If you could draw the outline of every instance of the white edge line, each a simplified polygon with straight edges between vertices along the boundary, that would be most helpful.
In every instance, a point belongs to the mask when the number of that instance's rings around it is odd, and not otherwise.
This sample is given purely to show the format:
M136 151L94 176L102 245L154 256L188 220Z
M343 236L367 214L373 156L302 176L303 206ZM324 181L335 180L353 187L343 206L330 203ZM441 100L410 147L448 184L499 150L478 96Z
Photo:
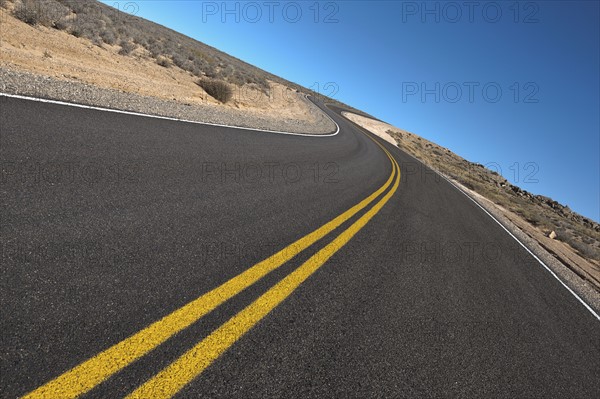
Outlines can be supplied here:
M600 315L593 309L576 293L548 266L537 256L522 242L510 231L495 217L466 192L456 185L448 178L440 172L424 164L422 161L396 146L395 147L411 157L440 176L461 193L474 203L482 210L503 229L531 255L536 260L557 280L588 310L594 317L600 321ZM374 136L378 136L372 133Z
M441 174L442 177L479 207L499 225L516 241L534 258L554 277L580 302L581 302L588 311L600 321L600 315L593 310L584 300L567 285L563 280L559 278L557 274L548 266L537 256L521 241L499 221L495 217L473 198L447 178Z
M66 102L4 93L0 93L0 97L6 97L67 106L86 109L143 117L187 123L230 128L241 130L254 131L278 134L290 135L308 137L331 137L337 135L340 130L339 126L326 112L322 111L336 126L336 132L328 134L307 134L268 130L253 128L194 121L169 117L146 114L130 111L119 110ZM578 295L566 284L559 278L555 272L551 269L487 210L475 200L446 177L437 171L433 170L456 189L474 203L490 217L516 241L535 259L577 299L596 319L600 320L600 316ZM421 161L407 153L410 156L421 163ZM307 99L309 95L304 95Z
M402 151L436 173L440 176L479 207L482 210L499 225L516 241L558 281L593 315L596 319L600 321L600 315L593 309L576 293L548 266L537 256L522 242L510 231L494 216L466 192L459 187L443 174L436 170L426 165L419 159L404 151Z
M396 146L397 148L437 174L445 180L457 190L478 206L482 210L503 229L516 241L536 260L557 280L588 310L594 317L600 321L600 315L593 309L576 293L565 283L560 279L556 273L537 256L522 242L510 231L495 217L480 204L467 193L455 184L448 178L440 172L424 164L422 161Z
M5 93L0 92L0 97L6 97L32 101L73 107L128 115L172 121L210 126L223 127L241 130L263 132L268 133L288 135L308 137L330 137L335 136L339 133L340 129L339 125L325 112L322 109L321 112L335 124L337 130L333 133L323 134L310 134L287 132L254 128L204 122L195 121L164 116L152 115L131 111L127 111L100 107L60 101ZM313 106L318 107L313 102Z

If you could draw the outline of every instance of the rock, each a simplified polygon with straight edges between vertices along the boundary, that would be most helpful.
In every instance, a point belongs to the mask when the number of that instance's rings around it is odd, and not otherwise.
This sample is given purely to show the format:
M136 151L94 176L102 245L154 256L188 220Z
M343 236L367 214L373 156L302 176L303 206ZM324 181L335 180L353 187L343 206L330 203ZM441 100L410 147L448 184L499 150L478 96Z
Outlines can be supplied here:
M555 232L556 231L551 231L548 235L549 238L552 239L556 239L557 235Z

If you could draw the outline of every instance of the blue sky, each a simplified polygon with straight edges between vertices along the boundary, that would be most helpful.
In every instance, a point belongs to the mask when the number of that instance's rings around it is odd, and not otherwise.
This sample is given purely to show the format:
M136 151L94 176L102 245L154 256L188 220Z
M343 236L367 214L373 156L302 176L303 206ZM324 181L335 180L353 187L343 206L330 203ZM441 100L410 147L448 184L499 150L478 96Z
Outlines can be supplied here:
M291 81L331 94L331 87L339 88L334 97L401 128L411 131L448 148L471 161L485 164L501 172L505 178L531 192L548 196L595 220L600 221L600 27L600 2L522 1L425 2L419 1L258 1L254 2L154 1L125 2L103 1L110 5L135 11L138 15L174 29Z

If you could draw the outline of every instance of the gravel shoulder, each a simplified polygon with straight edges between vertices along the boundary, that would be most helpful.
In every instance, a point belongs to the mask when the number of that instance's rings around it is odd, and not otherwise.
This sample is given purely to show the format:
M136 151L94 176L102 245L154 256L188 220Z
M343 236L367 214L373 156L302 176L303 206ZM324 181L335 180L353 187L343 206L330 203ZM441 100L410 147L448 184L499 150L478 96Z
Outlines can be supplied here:
M241 85L228 83L233 97L224 104L211 96L198 85L198 76L173 64L173 60L161 65L148 50L140 46L128 54L123 54L119 45L93 42L87 38L74 36L66 31L40 25L31 26L15 18L7 9L0 7L0 19L2 23L2 33L0 43L0 91L8 93L94 106L203 122L276 131L310 134L325 134L335 131L335 124L299 91L282 83L265 78L268 89L248 82ZM229 56L223 55L225 64Z
M200 105L168 100L99 87L81 82L60 80L52 77L0 67L0 92L68 102L80 104L189 120L193 121L286 132L312 134L327 134L335 131L335 124L314 105L299 93L293 93L303 100L311 111L314 121L303 120L288 118L275 118L259 115L254 112L221 107L217 105Z
M598 291L597 282L593 277L590 266L579 260L579 262L572 258L580 258L575 252L569 251L565 245L548 238L538 232L517 216L470 189L464 186L457 181L446 176L455 185L492 215L508 230L555 273L559 279L580 296L591 308L600 314L600 291Z

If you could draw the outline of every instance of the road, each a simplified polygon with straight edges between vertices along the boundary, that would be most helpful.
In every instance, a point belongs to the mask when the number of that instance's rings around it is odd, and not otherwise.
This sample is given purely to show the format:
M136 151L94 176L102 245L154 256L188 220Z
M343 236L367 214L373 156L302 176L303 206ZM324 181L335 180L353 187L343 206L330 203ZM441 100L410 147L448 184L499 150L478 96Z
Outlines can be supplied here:
M341 128L334 137L303 137L194 124L0 97L2 179L1 360L1 397L111 398L124 397L241 397L422 397L591 398L600 395L600 322L489 216L450 184L396 148L370 136L331 109L326 110Z

